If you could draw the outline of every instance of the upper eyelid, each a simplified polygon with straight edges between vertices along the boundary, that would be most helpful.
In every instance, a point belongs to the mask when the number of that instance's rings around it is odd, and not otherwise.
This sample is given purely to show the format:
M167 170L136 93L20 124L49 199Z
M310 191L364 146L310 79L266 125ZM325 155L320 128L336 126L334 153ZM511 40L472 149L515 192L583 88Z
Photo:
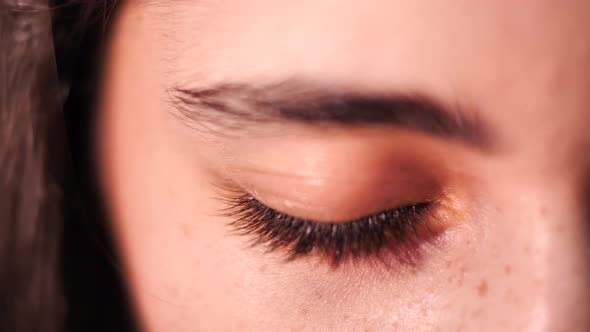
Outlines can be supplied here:
M315 217L324 222L331 220L341 222L349 218L356 218L376 213L381 210L398 206L437 201L444 198L441 185L437 179L417 173L412 176L407 175L403 177L391 176L394 181L389 181L378 176L375 181L358 183L357 187L349 178L335 177L334 181L318 182L313 181L305 183L296 178L288 178L292 181L269 181L268 174L261 173L260 178L253 179L242 174L231 177L219 177L212 183L222 196L226 193L246 193L256 198L261 204L303 217Z
M305 218L300 218L277 210L266 205L252 195L248 195L248 199L253 202L267 209L271 210L275 213L294 219L307 223L327 225L336 225L341 224L352 223L361 221L365 220L369 218L377 218L387 212L392 211L399 211L407 208L424 207L430 207L435 203L431 200L427 200L423 202L409 205L396 207L383 210L360 217L352 219L347 221L341 222L323 222Z

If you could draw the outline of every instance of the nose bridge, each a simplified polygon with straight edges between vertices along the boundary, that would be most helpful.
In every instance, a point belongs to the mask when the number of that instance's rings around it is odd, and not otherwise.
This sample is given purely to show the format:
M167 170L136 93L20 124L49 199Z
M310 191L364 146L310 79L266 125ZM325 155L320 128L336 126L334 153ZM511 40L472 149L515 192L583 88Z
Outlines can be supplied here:
M586 197L582 197L579 183L568 184L564 181L556 181L552 184L545 186L540 192L537 220L533 222L534 231L531 252L534 269L530 274L531 282L539 287L530 322L530 331L590 331L590 234L589 230L590 220Z

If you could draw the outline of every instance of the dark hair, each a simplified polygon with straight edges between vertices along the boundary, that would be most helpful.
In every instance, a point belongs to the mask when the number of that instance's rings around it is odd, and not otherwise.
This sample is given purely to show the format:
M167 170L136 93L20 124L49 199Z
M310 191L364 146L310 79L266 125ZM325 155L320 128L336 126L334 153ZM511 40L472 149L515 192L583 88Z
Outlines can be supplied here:
M96 98L97 76L104 44L108 35L110 18L116 7L115 0L53 0L0 0L0 111L0 331L132 331L136 329L120 274L118 259L111 240L94 177L92 142L93 105Z

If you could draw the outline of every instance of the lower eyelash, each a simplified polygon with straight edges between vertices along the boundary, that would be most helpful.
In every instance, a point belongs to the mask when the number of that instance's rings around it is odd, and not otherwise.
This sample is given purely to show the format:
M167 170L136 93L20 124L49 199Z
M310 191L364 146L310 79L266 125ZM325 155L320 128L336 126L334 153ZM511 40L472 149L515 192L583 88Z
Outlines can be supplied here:
M290 260L317 253L329 259L332 266L337 266L345 260L372 256L387 251L394 254L396 260L403 263L412 263L417 257L419 245L423 237L419 234L428 234L428 229L424 220L430 216L434 203L427 202L395 208L344 223L325 223L302 219L285 214L266 206L250 194L233 191L225 195L224 200L228 205L223 214L234 219L230 224L239 234L252 236L252 242L256 245L265 245L271 251L284 250Z

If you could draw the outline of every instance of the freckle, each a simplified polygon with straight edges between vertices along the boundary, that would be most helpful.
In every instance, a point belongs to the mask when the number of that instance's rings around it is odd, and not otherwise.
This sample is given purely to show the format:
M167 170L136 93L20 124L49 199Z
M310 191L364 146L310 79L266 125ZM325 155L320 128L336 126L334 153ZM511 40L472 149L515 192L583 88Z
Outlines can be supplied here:
M506 290L504 294L504 297L507 299L512 299L513 297L513 292L511 288L510 288L506 289Z
M446 264L446 268L450 268L452 265L452 261L447 261Z
M301 308L300 310L300 314L304 316L305 316L309 313L309 309L307 308Z
M315 292L314 293L315 297L316 295L317 300L322 300L323 298L323 294L322 296L321 292L317 291Z
M541 216L545 216L547 215L547 211L546 207L542 207L539 212L540 212Z
M471 313L472 318L476 318L480 316L484 312L483 308L479 308L475 310Z
M456 276L458 277L456 279L458 287L459 286L463 286L463 285L465 274L466 271L464 266L462 266L459 268L459 272Z
M504 267L505 274L509 275L510 273L511 275L512 267L508 264L506 264Z
M486 280L485 279L481 281L477 288L478 288L478 293L480 297L483 297L487 295L488 289L488 285Z
M460 275L458 279L457 277L457 285L459 286L463 286L463 284L464 280L462 274L461 277Z
M180 227L182 234L186 237L190 237L190 232L189 228L187 224L181 224Z
M176 287L170 286L165 286L165 291L167 295L167 297L172 298L178 298L179 294L178 290Z
M563 233L563 232L565 229L564 224L562 223L555 225L555 233Z
M262 273L266 272L267 268L267 267L266 265L262 265L262 267L261 265L259 271Z

